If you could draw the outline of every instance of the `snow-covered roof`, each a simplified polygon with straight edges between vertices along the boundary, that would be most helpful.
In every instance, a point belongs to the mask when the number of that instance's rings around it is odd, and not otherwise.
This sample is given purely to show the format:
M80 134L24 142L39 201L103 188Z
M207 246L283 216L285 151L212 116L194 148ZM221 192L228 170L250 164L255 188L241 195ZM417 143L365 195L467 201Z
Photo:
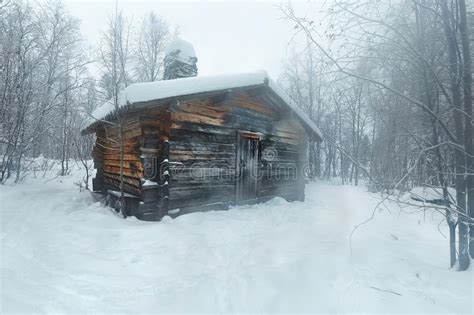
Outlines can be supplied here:
M207 76L202 76L159 81L133 84L121 91L118 98L118 106L123 107L128 104L132 106L137 103L195 94L207 92L211 92L251 86L266 85L289 106L294 113L303 121L305 125L315 132L318 137L322 138L322 134L320 130L311 120L290 98L268 75L266 71L257 71L255 72L227 75ZM113 102L114 101L110 100L100 106L92 113L91 124L104 119L115 110Z
M191 43L179 38L169 44L165 50L165 54L167 55L178 52L177 53L174 57L182 62L187 63L188 63L192 62L192 58L193 58L197 59L195 51L193 46Z

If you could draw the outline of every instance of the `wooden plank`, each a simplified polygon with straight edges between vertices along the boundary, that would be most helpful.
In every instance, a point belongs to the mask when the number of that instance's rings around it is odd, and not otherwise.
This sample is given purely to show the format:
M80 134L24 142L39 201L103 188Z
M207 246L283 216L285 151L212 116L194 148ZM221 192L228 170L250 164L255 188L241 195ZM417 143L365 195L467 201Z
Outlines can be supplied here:
M231 115L238 116L242 117L242 120L244 118L257 121L257 122L261 123L263 122L268 124L268 123L272 124L272 127L274 127L276 120L273 118L267 115L261 114L257 112L245 108L235 107L234 107L231 113Z
M118 138L116 137L112 137L114 138L99 138L98 137L96 146L103 147L116 147L120 146L120 142ZM123 146L132 146L136 145L140 143L141 135L140 135L133 138L125 139L123 139Z
M178 107L178 110L184 112L193 114L200 115L212 118L223 119L226 114L230 109L222 107L217 107L207 106L191 101L181 102Z
M289 145L287 144L297 147L300 145L301 145L301 140L293 138L287 138L279 136L274 135L270 133L265 133L264 140L265 141L269 141L278 144Z
M99 139L96 144L96 148L99 150L110 150L115 151L120 149L121 145L118 139L109 139L105 140L103 139ZM123 147L125 151L129 150L131 151L135 150L140 147L141 137L140 135L140 137L136 137L131 139L124 139L123 143Z
M185 130L195 132L210 134L217 134L228 135L235 134L236 129L229 126L216 126L186 122L173 122L171 125L172 131L177 130Z
M125 161L141 163L141 161L139 153L137 151L137 154L132 154L126 153L124 152L123 156L123 160ZM108 153L111 151L105 151L102 157L105 160L116 160L120 161L120 152Z
M115 190L120 189L120 181L107 177L104 177L104 183L105 189L111 189ZM142 193L141 192L138 188L128 184L129 183L124 183L123 188L124 186L124 191L138 196Z
M103 157L107 155L114 156L118 156L120 153L120 148L102 148L95 151L99 156ZM134 156L139 157L139 146L135 146L137 147L123 147L123 153L128 156Z
M175 213L171 211L169 215L174 218L181 215L188 214L195 212L204 212L209 211L224 210L228 210L228 209L233 203L234 202L224 201L216 201L218 202L207 203L194 206L178 207L180 211ZM172 210L176 208L174 208L169 209Z
M188 177L190 178L185 177L171 178L169 183L170 187L176 188L189 187L204 187L209 186L230 185L234 186L235 182L235 177L233 176L224 177L216 176L211 177L199 178Z
M227 196L213 196L206 198L198 198L182 200L170 200L169 203L169 209L183 208L192 207L197 207L215 203L227 203L232 204L233 200L231 195Z
M220 126L224 125L224 121L223 119L213 118L196 114L187 113L181 112L174 112L172 113L171 114L171 120L174 121L192 122L197 123L211 125Z
M123 163L123 167L128 170L133 171L142 172L143 170L143 165L139 162L128 161L124 161ZM105 166L109 166L116 167L120 168L121 163L120 160L114 160L104 159L103 161L103 165Z
M142 131L141 128L136 128L136 129L125 131L124 131L122 135L122 139L126 140L141 136L142 135ZM106 138L118 139L119 137L119 130L117 129L109 129L106 134Z
M184 130L179 130L173 129L171 135L172 141L177 141L187 145L191 143L203 143L226 144L231 144L235 143L235 133L229 134L228 135L207 133L195 132L191 132Z
M120 191L112 190L107 190L107 193L114 196L118 198L122 197L122 194ZM131 198L135 199L139 198L138 196L127 193L124 193L123 196L126 198Z
M123 170L123 174L126 176L137 178L143 178L143 173L140 171L124 168ZM120 174L120 167L106 165L105 164L103 168L105 172L106 172L114 174Z
M234 185L228 185L226 186L222 186L218 189L217 187L209 188L198 188L194 189L184 188L170 188L170 196L169 205L170 209L174 208L194 206L203 205L211 203L220 202L234 202Z
M220 152L231 152L235 154L236 147L234 143L229 144L209 143L210 142L200 143L184 143L177 141L170 141L170 151L175 150L179 150L197 152L197 151Z
M262 143L262 148L264 149L269 148L281 150L292 151L299 152L299 144L291 143L286 143L278 141L274 141L274 139L270 140L270 139L264 137L264 138L261 143Z
M140 188L141 186L141 180L135 177L123 176L124 180L124 182L128 184L137 188ZM120 180L120 175L118 174L106 172L104 172L103 175L105 177L115 180L119 182Z
M170 150L170 157L174 162L174 160L178 161L189 160L226 160L235 159L235 153L233 152L206 151L200 150L202 151L180 150Z
M172 177L188 177L193 176L196 178L202 178L216 176L234 176L236 172L235 169L235 165L222 163L216 163L212 161L208 161L207 163L201 163L197 164L193 163L184 163L181 165L170 165L170 172Z
M226 101L226 104L254 111L255 112L271 117L277 117L277 114L275 110L261 103L252 101L248 98L242 97L232 97L230 100Z

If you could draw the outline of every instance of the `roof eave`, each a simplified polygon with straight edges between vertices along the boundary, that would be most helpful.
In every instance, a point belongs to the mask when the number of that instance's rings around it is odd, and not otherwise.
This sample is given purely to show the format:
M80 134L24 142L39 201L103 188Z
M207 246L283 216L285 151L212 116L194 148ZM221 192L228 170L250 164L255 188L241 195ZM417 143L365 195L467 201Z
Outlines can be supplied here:
M306 130L312 141L321 142L323 141L323 137L322 133L318 127L312 122L308 116L304 113L294 104L288 103L292 100L287 101L283 98L280 91L276 91L270 80L270 82L267 85L268 89L273 95L273 97L277 98L281 104L285 104L288 109L290 110L301 123L305 130ZM286 98L290 99L288 96Z
M230 88L223 89L212 91L208 91L184 95L176 96L160 99L146 101L142 102L128 103L128 105L119 109L122 112L128 112L132 110L141 110L147 108L153 108L174 102L190 100L200 98L208 98L212 97L226 93L232 92L234 90L250 90L266 86L265 82L260 84L256 84L245 86ZM111 123L115 118L117 111L118 110L114 110L102 119L98 119L90 124L85 128L81 130L81 134L84 135L92 133L96 131L99 126L103 123Z

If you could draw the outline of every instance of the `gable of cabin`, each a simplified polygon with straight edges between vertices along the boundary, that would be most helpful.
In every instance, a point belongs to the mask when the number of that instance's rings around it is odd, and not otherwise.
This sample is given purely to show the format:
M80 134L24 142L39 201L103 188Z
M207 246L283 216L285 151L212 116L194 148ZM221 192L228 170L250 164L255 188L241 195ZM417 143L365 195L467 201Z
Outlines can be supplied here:
M307 161L307 146L309 135L298 119L284 106L275 100L266 86L252 89L241 89L207 98L198 98L175 103L170 109L170 119L169 156L171 177L169 183L169 209L181 208L186 212L185 208L216 204L263 201L279 196L291 200L304 200L304 179L300 171ZM258 152L256 171L258 179L253 183L244 183L255 186L255 196L246 200L239 200L239 162L239 136L242 132L259 137L254 149Z

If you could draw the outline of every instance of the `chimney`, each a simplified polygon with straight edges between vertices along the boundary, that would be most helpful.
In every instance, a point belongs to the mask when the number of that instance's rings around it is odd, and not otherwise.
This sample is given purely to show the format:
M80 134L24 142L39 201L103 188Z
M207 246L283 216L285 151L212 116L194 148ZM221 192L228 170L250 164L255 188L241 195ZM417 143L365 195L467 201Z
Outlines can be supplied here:
M192 77L197 76L197 58L192 44L182 39L176 39L169 45L165 51L164 68L164 80L169 80L181 78Z

